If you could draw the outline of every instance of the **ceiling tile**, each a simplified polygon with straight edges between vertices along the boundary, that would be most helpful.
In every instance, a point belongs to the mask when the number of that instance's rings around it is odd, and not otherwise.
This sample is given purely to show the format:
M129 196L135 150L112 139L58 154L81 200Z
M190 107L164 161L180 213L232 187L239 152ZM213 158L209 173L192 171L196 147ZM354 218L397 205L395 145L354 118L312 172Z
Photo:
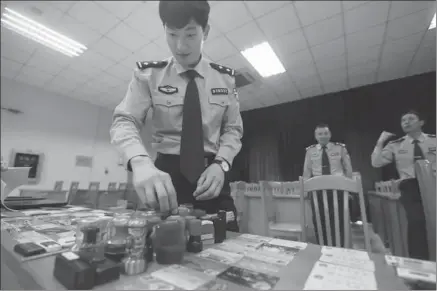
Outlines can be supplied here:
M7 3L7 7L33 20L38 22L43 25L49 27L47 28L55 29L61 18L63 14L63 12L48 3L51 1L11 1Z
M327 42L338 38L344 34L342 20L341 16L336 16L319 22L306 27L304 29L306 37L310 46L313 46Z
M314 86L316 87L304 88L299 88L300 93L303 99L304 98L313 97L318 96L323 94L323 92L321 86Z
M291 75L294 80L302 79L308 77L308 76L312 76L317 74L317 70L315 65L313 63L309 63L308 65L302 66L299 67L294 70L290 70L289 74Z
M252 21L226 34L229 40L241 51L259 44L267 40L263 33L259 28L255 21Z
M207 38L207 41L212 40L218 37L223 35L223 34L215 24L212 20L209 20L210 29L209 30Z
M219 60L236 54L238 53L238 50L231 44L227 38L223 37L219 37L215 39L205 43L204 46L204 50L206 54L210 57L215 60Z
M349 78L349 83L351 88L364 86L369 84L374 83L376 75L375 73L370 73L372 74L366 74L351 76Z
M290 33L284 35L272 41L271 45L273 49L280 57L280 58L288 55L308 48L307 43L302 29L298 29Z
M119 63L108 68L106 71L107 72L112 75L122 80L126 81L130 81L132 78L133 73L134 69L134 65L133 65L130 67L124 66L123 64Z
M341 13L341 1L294 1L295 8L303 26L306 26L320 21Z
M294 85L287 73L282 73L284 74L279 74L269 77L265 79L265 83L278 95L282 95L293 92L297 92L297 90Z
M349 66L348 69L348 73L349 77L351 77L359 75L363 75L372 74L376 73L376 72L378 68L378 61L367 61L369 62L358 64L359 65Z
M431 10L435 11L435 7L436 5L435 1L391 1L391 6L389 16L389 20L392 20L399 17L405 16L409 14L423 10Z
M280 9L276 10L261 17L256 20L266 35L270 39L274 39L283 35L291 31L297 30L300 26L294 10L293 5L289 4L284 6Z
M22 64L2 57L1 60L1 76L7 77L10 78L14 78L20 71L23 65Z
M331 93L344 91L349 89L346 80L345 80L334 83L323 84L324 93L327 94Z
M2 43L0 53L1 51L1 56L7 59L24 64L25 63L29 60L32 55L32 52L22 50L14 46L9 45Z
M0 33L2 49L5 46L9 46L13 48L18 48L21 50L32 53L33 52L38 48L42 47L42 45L38 43L33 41L29 41L29 39L2 26L1 27L1 33Z
M154 41L154 43L158 45L160 48L161 52L165 55L169 57L173 55L172 54L169 48L167 43L166 36L164 35Z
M342 2L344 11L347 11L353 9L366 3L370 1L340 1Z
M346 33L348 34L359 31L368 27L383 23L387 21L389 6L389 1L371 1L363 5L357 7L346 12L344 16L345 18L345 25Z
M252 16L256 18L257 18L270 12L277 10L288 3L288 1L246 1L244 2Z
M320 59L333 57L343 55L345 54L345 41L344 37L341 37L334 40L315 46L311 47L311 50L316 61Z
M113 41L104 36L98 41L89 48L92 49L92 50L115 61L118 61L124 59L128 55L132 53L132 52L125 48L117 44Z
M74 5L68 12L69 15L75 18L81 22L92 28L101 34L105 34L106 33L120 22L120 20L116 18L104 9L99 6L94 2L90 1L77 1Z
M44 89L51 90L61 93L67 93L75 89L79 84L70 80L60 76L57 76L45 84Z
M35 86L42 86L50 80L55 76L52 75L28 66L24 66L14 80Z
M131 12L135 9L140 5L142 5L140 1L96 1L97 4L105 9L117 17L122 20L129 16Z
M219 64L232 68L236 70L246 68L252 70L254 69L250 63L243 57L241 53L237 53L237 54L231 56L217 61Z
M424 61L430 61L436 58L436 47L435 45L433 46L420 47L416 54L414 58L414 60L419 62Z
M436 59L434 58L435 59L431 60L416 62L416 61L412 63L411 67L409 70L408 75L410 76L424 73L434 71L436 71Z
M430 24L432 18L436 11L428 10L421 10L423 11L416 12L403 17L397 18L388 22L387 33L387 37L393 39L401 38L406 36L420 32L424 32L427 31Z
M312 64L313 64L313 59L311 54L309 50L307 49L300 51L295 53L284 56L283 63L284 67L285 67L291 71L296 70L302 67L308 66Z
M390 69L386 69L388 70L380 70L378 73L377 81L379 82L383 82L406 77L406 70Z
M333 70L338 69L346 69L346 55L342 55L340 56L330 57L317 60L316 61L316 66L318 69L319 73L325 71Z
M249 12L246 8L242 1L224 1L219 5L215 6L213 10L212 8L210 14L210 19L214 22L218 29L224 33L228 32L234 29L239 27L253 19Z
M48 2L53 6L59 10L63 12L67 12L75 3L77 1L46 1Z
M78 59L70 65L66 70L71 69L83 75L85 75L89 77L94 77L94 76L102 71L102 69L98 67L93 66L87 62L82 58L83 59ZM64 71L60 73L61 75Z
M65 68L64 70L59 73L57 77L61 77L68 80L73 83L78 84L82 84L89 80L90 77L82 72L69 67L70 68Z
M297 77L292 75L292 77L296 84L296 86L299 90L300 91L303 89L311 88L321 86L319 78L317 74L315 74L313 75L302 77Z
M430 46L435 47L436 45L436 32L434 28L433 30L429 30L426 32L421 44L422 47L426 47Z
M384 46L383 50L383 54L400 53L407 51L416 51L418 48L420 44L423 37L423 33L421 32L399 39L393 40L387 40Z
M405 73L407 70L414 55L414 51L405 51L407 52L393 54L395 53L383 53L381 60L380 69L381 70L396 70L401 71Z
M379 58L381 50L381 46L377 45L376 46L368 47L367 48L363 47L352 51L348 51L347 56L348 65L353 66L357 64L364 63L371 61L377 61Z
M131 28L123 22L120 22L117 26L108 32L106 36L111 40L127 49L132 52L137 50L148 43L148 41L144 39L144 37L133 29Z
M145 37L145 41L149 41L154 40L158 38L164 34L164 29L160 20L157 6L151 4L151 2L147 2L142 4L129 15L124 21L127 25L133 28Z
M347 78L347 74L346 70L342 68L343 69L337 69L321 72L320 73L320 77L324 85L334 83L334 84L342 82L346 82Z
M30 60L26 63L26 65L37 69L54 76L58 74L61 70L67 66L67 62L61 64L54 61L50 58L47 58L37 54L34 54Z
M371 27L367 28L351 34L346 35L346 39L348 51L354 50L358 49L362 47L367 47L377 45L382 45L386 24L381 24Z
M101 34L75 19L69 15L65 14L61 20L57 28L57 31L62 34L86 46L88 46L101 38L103 34Z
M87 50L81 57L81 61L83 61L88 64L101 70L105 70L116 63L115 61L105 56L93 51L94 50Z

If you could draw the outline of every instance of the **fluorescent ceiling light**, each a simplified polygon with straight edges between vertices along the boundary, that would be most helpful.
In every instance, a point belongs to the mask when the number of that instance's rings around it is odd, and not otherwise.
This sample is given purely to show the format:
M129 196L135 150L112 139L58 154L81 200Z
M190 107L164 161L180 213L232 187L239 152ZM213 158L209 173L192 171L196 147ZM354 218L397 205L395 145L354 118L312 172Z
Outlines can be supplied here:
M241 52L243 56L247 59L258 72L264 78L268 77L285 72L285 69L271 47L268 42L264 42L251 48L245 50Z
M42 44L50 48L60 52L70 57L77 56L84 52L87 48L83 45L44 26L6 7L4 12L1 18L1 22L4 27Z
M436 28L436 15L435 13L429 27L429 30Z

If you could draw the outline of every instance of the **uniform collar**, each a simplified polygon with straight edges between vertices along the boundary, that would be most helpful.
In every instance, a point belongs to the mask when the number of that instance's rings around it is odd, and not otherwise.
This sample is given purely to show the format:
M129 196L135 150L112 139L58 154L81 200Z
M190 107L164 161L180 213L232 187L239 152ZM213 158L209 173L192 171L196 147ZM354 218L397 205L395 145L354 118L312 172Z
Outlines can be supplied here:
M206 75L208 70L209 65L209 61L202 55L200 60L199 63L193 68L203 79ZM171 60L173 62L174 66L175 69L178 75L179 75L187 71L187 69L183 68L182 65L181 66L173 56Z
M329 150L332 144L331 142L328 142L326 146L327 149ZM322 145L318 144L317 144L316 148L319 150L323 149L322 148Z
M421 134L417 139L420 143L422 143L428 138L426 134L422 133ZM406 135L405 138L406 141L410 143L413 143L414 139L408 135Z

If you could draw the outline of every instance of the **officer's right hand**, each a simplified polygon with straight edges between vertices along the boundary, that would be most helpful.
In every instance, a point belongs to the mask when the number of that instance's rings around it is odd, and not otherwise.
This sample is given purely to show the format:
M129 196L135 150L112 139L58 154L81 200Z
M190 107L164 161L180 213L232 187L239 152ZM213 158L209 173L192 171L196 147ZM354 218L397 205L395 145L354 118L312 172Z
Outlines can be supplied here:
M153 209L159 209L160 211L165 213L171 211L176 210L178 206L176 192L169 174L157 169L154 165L152 160L148 157L139 156L131 159L131 163L133 174L133 183L138 196L145 205Z
M377 142L377 143L382 145L382 144L390 138L394 136L395 136L395 134L385 131L383 131L380 136Z

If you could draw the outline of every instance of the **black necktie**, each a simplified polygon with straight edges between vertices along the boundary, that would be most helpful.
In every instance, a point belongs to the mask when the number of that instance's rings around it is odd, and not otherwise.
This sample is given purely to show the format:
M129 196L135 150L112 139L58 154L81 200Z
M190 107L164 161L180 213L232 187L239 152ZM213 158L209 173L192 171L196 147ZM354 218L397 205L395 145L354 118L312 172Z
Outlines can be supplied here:
M204 161L204 153L203 134L201 109L198 89L195 80L197 73L195 70L190 70L185 73L189 80L186 90L183 108L183 115L182 132L180 150L180 165L181 173L192 183L196 183L205 168Z
M419 145L419 141L418 140L414 140L413 142L414 146L414 161L425 159L423 152Z
M329 175L331 174L330 169L330 164L328 155L326 151L326 145L324 146L322 146L322 175Z

